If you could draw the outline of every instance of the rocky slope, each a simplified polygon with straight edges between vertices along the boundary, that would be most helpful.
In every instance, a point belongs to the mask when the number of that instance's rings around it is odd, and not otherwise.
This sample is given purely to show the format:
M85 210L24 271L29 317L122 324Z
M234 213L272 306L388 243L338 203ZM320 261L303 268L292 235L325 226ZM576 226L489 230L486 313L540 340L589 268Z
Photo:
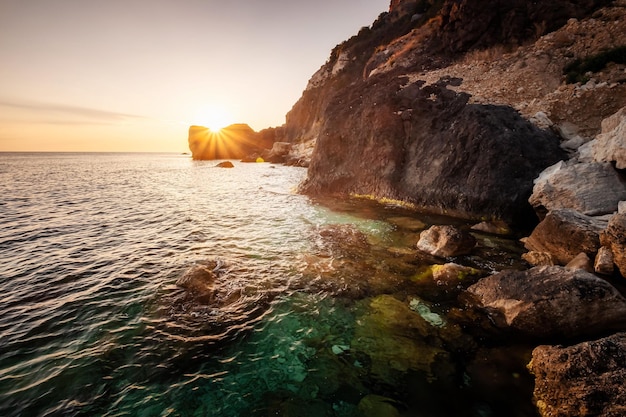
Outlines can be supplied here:
M287 116L282 139L300 145L294 149L314 148L304 192L311 194L360 194L406 201L427 209L471 218L486 217L522 222L534 220L526 200L530 196L533 179L546 167L565 157L557 146L560 140L586 141L599 132L600 121L626 104L626 66L613 63L591 74L577 74L587 83L567 84L564 69L568 64L626 44L625 2L621 1L491 2L481 0L407 1L392 1L389 12L332 51L330 58L311 79L308 86Z

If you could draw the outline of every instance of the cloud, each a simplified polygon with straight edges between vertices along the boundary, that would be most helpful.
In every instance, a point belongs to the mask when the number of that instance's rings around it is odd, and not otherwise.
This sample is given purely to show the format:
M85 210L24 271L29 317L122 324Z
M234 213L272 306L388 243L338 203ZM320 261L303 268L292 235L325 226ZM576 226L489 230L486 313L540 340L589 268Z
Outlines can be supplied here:
M145 116L103 110L86 107L69 105L54 103L30 102L15 100L4 100L0 99L0 108L4 107L15 110L16 115L23 121L27 121L31 123L62 124L107 124L118 123L124 121L147 119ZM9 121L15 121L15 119L10 119L4 114L3 119Z

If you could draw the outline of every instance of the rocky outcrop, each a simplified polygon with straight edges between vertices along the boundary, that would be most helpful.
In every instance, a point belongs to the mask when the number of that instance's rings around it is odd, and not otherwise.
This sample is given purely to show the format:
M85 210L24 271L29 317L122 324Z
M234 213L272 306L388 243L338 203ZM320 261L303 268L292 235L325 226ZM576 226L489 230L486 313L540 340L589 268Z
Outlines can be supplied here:
M452 225L443 225L441 226L432 226L420 234L420 238L417 244L417 248L422 251L430 254L434 256L445 258L469 254L476 245L476 239L469 233Z
M561 159L563 154L553 133L538 129L509 108L494 106L467 105L468 96L448 89L448 85L457 85L459 80L444 79L434 85L426 86L419 82L403 87L406 78L383 78L372 77L359 88L355 88L342 96L342 100L328 108L302 191L308 193L372 194L378 197L408 201L423 208L464 217L492 217L521 222L534 217L527 202L531 192L533 179L546 167Z
M529 201L537 211L564 209L572 209L587 215L601 215L611 213L617 210L619 201L626 200L626 182L609 162L576 163L574 160L569 163L561 161L548 168L536 179L532 194Z
M571 346L540 346L534 349L529 369L536 376L534 394L538 410L543 417L597 416L608 417L618 417L626 415L626 333L619 333L608 337Z
M466 290L477 300L477 306L485 311L497 327L510 330L522 335L540 338L574 338L585 336L602 334L612 330L626 330L626 299L612 286L601 278L580 269L570 270L557 266L534 267L526 271L505 271L482 279Z
M246 124L234 124L215 132L205 127L199 126L190 126L189 131L188 144L192 154L192 158L196 160L235 159L241 159L252 153L259 153L266 149L271 148L274 141L274 137L266 132L262 134L256 132Z
M565 265L582 252L586 254L593 260L600 246L600 234L606 226L606 222L577 212L572 209L550 211L541 223L535 228L529 237L525 240L524 245L528 250L538 252L548 252L560 265Z
M617 169L626 169L626 106L619 111L602 122L602 133L597 137L592 145L593 158L598 161L614 162Z

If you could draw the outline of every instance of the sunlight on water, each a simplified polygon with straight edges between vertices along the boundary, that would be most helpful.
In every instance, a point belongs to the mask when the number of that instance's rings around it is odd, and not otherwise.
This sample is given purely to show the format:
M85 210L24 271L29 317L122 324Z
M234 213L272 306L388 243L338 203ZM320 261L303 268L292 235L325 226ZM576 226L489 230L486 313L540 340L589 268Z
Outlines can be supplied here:
M528 349L493 340L481 346L481 335L468 334L456 321L460 316L457 299L460 289L416 280L417 273L432 260L420 257L413 248L420 231L428 225L452 220L425 216L360 200L313 201L293 192L307 172L302 168L236 163L234 170L215 168L215 162L200 162L181 155L137 154L0 154L0 291L0 416L76 415L85 416L369 416L366 411L387 409L388 415L417 416L535 416L530 397L532 386L524 366ZM519 259L515 241L479 236L485 243L476 256L458 260L488 271L515 266ZM482 357L499 358L484 364ZM497 376L492 384L487 375Z

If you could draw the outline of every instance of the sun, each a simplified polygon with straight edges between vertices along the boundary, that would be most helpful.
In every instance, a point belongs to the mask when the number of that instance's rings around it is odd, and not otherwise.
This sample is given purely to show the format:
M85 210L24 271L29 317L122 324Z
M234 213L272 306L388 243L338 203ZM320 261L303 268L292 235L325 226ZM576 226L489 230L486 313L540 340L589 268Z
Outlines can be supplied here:
M193 124L203 126L208 128L212 131L217 132L229 125L234 123L234 118L228 110L222 107L214 106L206 106L199 109L195 114Z

